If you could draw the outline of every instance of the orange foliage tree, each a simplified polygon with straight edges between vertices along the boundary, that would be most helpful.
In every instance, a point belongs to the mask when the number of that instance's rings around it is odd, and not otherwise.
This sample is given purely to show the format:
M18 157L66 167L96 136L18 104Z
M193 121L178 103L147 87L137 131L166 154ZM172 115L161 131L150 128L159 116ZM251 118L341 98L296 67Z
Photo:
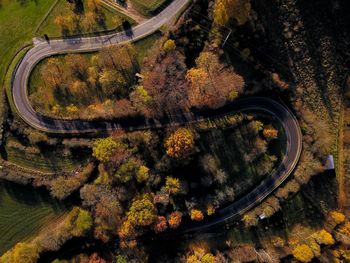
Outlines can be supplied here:
M170 157L177 158L182 158L187 156L193 151L194 147L194 137L192 133L189 129L185 128L180 128L177 130L168 137L165 143L166 151L166 152Z
M192 209L190 212L190 216L192 220L199 221L203 220L204 216L202 212L201 211L196 209Z
M182 213L178 211L174 211L176 212L172 212L169 216L168 221L168 225L169 223L170 228L175 229L180 226L182 218Z

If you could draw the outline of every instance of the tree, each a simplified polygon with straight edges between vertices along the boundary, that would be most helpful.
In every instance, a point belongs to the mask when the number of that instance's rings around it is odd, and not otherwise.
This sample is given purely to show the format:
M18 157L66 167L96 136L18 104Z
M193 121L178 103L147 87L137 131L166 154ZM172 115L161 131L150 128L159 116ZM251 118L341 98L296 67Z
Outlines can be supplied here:
M179 179L177 178L167 177L166 180L165 186L165 190L170 194L177 194L181 189L181 184Z
M186 263L215 263L216 261L216 259L214 255L205 251L203 248L195 248L193 252L189 255L188 255L186 259Z
M81 209L79 209L79 212L76 219L75 223L75 227L73 230L74 236L80 236L85 234L92 226L92 218L89 212L85 210Z
M204 107L217 108L223 106L227 101L231 101L235 99L244 86L244 82L243 78L235 73L230 69L225 67L221 64L217 55L212 52L205 51L200 54L196 61L196 67L187 71L186 78L191 84L188 94L190 105L194 107Z
M84 56L77 54L68 54L70 55L65 56L65 65L67 66L66 70L67 70L74 76L82 80L85 78L86 78L86 73L88 66L88 61Z
M224 26L231 18L235 19L238 25L242 25L248 21L251 8L250 0L217 0L215 1L214 10L214 21L216 25L220 26Z
M153 226L155 232L158 233L164 232L167 228L168 227L167 225L167 221L165 217L163 216L157 216L154 226L154 228Z
M166 152L170 157L177 158L183 158L187 156L193 151L194 147L194 137L192 133L189 129L185 128L179 128L167 138L166 143L165 141Z
M130 182L129 181L136 177L138 171L140 166L139 165L133 158L131 158L120 166L117 171L115 175L122 183Z
M88 0L87 3L89 9L94 10L94 12L98 12L100 7L100 0Z
M308 245L304 244L300 244L296 246L292 252L293 256L298 260L302 262L309 262L313 259L314 255L312 250Z
M146 194L139 198L133 201L127 214L128 221L132 224L138 226L146 226L150 225L155 221L156 217L156 212L157 212L156 208L151 200L151 199L150 195Z
M35 263L39 258L39 249L37 245L36 244L28 243L17 243L14 248L13 248L0 257L0 262L5 263L20 263L18 262Z
M179 227L181 223L182 219L182 213L178 211L174 211L176 212L172 212L169 216L168 221L168 225L169 223L170 228L175 229Z
M263 133L264 137L269 140L278 138L278 130L275 129L272 126L264 128Z
M172 112L180 110L187 110L188 106L187 96L189 88L188 87L188 82L185 78L185 75L187 68L185 61L185 56L178 51L168 52L166 56L163 60L155 62L149 65L147 71L143 73L144 77L143 84L149 95L153 98L151 110L152 114L157 115L172 113Z
M152 98L148 93L146 89L142 86L137 86L130 94L130 100L132 104L136 111L146 114L148 113L148 108L151 103L153 99Z
M164 43L163 48L165 52L169 52L174 50L176 49L176 45L174 40L170 39L169 39Z
M110 137L108 137L108 138L96 140L93 146L93 156L97 158L99 161L104 162L108 162L112 156L114 151L118 146L118 143L115 141Z
M66 111L71 115L76 115L79 111L78 107L72 104L66 107Z
M203 220L204 216L202 212L199 210L195 209L191 209L190 214L191 219L196 221L200 221Z
M151 170L147 167L143 165L141 165L138 170L137 173L136 178L138 183L146 182L149 178L149 170Z
M316 234L315 238L318 244L323 245L332 245L336 242L335 241L330 233L323 229L316 233Z
M344 214L340 212L336 211L331 211L330 214L330 216L334 221L337 225L343 223L345 220L346 219Z

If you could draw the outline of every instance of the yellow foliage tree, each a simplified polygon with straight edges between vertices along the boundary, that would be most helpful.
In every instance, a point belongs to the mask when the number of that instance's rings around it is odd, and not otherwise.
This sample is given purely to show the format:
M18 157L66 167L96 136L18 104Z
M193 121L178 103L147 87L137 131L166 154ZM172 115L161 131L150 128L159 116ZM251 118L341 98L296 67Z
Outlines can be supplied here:
M336 242L335 241L330 233L323 229L316 233L316 237L315 238L318 243L319 244L328 245L332 245Z
M171 194L177 194L181 189L181 184L179 179L170 177L168 177L166 178L165 189L166 191Z
M118 143L117 142L112 139L114 138L108 137L110 138L100 139L96 140L93 146L93 156L95 157L100 161L105 162L109 161L113 154L114 150L118 147Z
M214 10L214 20L215 24L219 26L224 26L232 17L236 20L238 25L242 25L248 21L251 8L250 0L217 0L215 1Z
M345 215L343 213L336 211L331 211L330 213L330 217L333 219L336 224L340 224L344 222L345 220Z
M298 260L302 262L309 262L313 259L314 255L312 250L308 245L304 244L300 244L299 246L298 244L292 252L294 257Z
M174 40L170 39L169 39L164 43L163 48L165 52L169 52L174 50L176 49L176 45Z
M196 248L193 252L193 253L189 255L186 259L186 263L215 263L216 261L216 259L214 255L205 251L205 249L201 248Z
M139 226L146 226L150 225L155 221L157 212L156 208L151 200L151 199L150 195L146 194L140 198L133 201L127 214L128 220L132 225Z
M29 243L17 243L15 247L10 250L0 257L0 262L3 263L17 263L21 262L30 263L36 263L39 258L39 249L37 245Z

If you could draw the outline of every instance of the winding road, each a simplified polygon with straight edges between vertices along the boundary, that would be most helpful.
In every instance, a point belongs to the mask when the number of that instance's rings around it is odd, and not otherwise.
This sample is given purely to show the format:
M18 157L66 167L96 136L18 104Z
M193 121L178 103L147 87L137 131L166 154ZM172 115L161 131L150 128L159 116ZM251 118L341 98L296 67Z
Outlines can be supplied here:
M262 111L267 112L274 116L282 125L287 139L286 151L283 159L278 168L273 171L269 176L247 195L225 208L217 211L215 215L202 222L188 228L187 231L203 229L241 214L260 202L284 182L293 171L300 157L302 146L302 136L298 122L293 114L284 106L271 99L262 97L254 97L239 99L222 109L201 114L189 113L181 115L173 115L168 119L161 120L137 119L122 121L98 121L64 120L54 119L43 116L35 111L30 104L27 91L29 77L36 64L43 59L55 54L62 54L74 51L91 51L98 50L106 46L138 40L153 33L163 25L169 23L189 4L191 0L175 0L158 15L132 29L132 34L128 32L122 32L96 37L53 40L49 43L45 41L35 41L34 47L28 51L18 64L13 76L13 99L19 115L26 123L36 129L46 132L52 133L75 134L111 130L121 128L129 130L155 128L201 121L205 119L234 112L253 111Z

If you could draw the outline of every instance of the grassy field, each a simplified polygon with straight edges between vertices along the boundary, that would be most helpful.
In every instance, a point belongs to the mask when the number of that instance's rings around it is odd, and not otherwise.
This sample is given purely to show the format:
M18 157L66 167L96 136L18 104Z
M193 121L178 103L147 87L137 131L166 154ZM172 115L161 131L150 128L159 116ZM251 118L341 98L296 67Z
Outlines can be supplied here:
M6 155L6 159L11 162L21 166L27 168L44 172L53 172L70 171L74 170L85 163L90 154L81 152L79 156L63 156L62 149L43 149L38 153L27 153L24 149L20 149L17 145L21 145L16 138L12 137L7 137L5 147Z
M87 13L92 12L84 0L84 5L81 12L78 16L80 20L78 23L81 27L76 30L69 32L68 36L69 35L78 35L90 33L94 33L112 30L122 30L122 25L123 21L129 21L132 25L136 23L130 18L116 11L101 5L101 9L100 15L103 19L98 23L95 24L92 28L88 29L84 29L82 25L82 21ZM60 16L74 15L75 13L73 12L72 5L65 1L59 1L52 11L42 24L41 24L36 33L37 36L42 36L46 34L50 37L62 37L63 33L60 26L55 24L55 17Z
M166 4L166 3L171 1L167 0L131 0L133 7L135 7L136 10L143 15L148 16L152 16L161 6Z
M54 4L55 0L20 1L6 0L2 0L0 6L0 79L0 85L2 86L5 72L8 65L18 49L20 49L25 43L29 43L34 35L35 28L38 25L52 5Z
M2 254L18 242L31 238L47 223L60 217L64 214L66 208L62 205L50 198L48 194L38 190L28 187L22 186L0 181L0 255Z

